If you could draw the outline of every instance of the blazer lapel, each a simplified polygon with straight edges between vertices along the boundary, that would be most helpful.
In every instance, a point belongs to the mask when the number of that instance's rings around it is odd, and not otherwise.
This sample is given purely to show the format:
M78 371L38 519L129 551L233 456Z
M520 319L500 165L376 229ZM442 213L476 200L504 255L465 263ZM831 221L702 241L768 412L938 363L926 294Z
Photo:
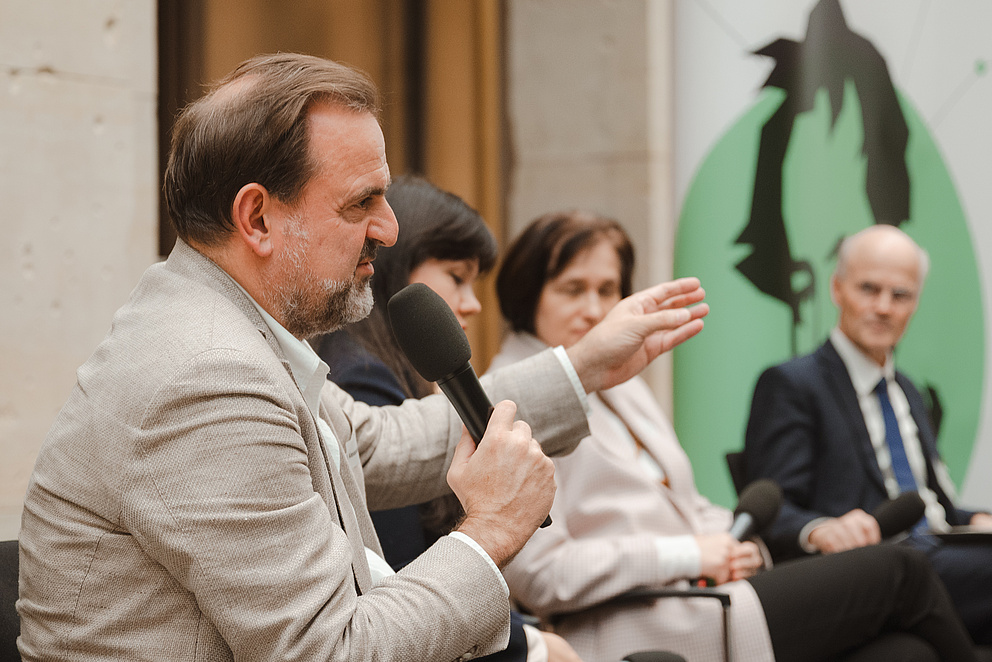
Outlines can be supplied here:
M352 563L359 594L367 592L372 586L371 575L366 554L366 533L363 528L373 529L364 504L364 500L348 465L344 447L336 438L325 442L337 444L340 469L328 457L328 451L321 442L321 452L330 480L331 497L336 509L339 520L351 544L353 554ZM328 421L336 437L342 433L341 422L330 415L328 409L321 402L320 409L321 417ZM373 534L370 539L369 547L381 555L377 539ZM369 521L367 528L361 525L360 519L362 515ZM363 506L361 516L356 510L355 503Z
M878 466L878 461L862 414L858 397L842 359L828 340L817 352L817 360L824 374L824 380L839 405L838 410L847 413L843 418L843 423L847 429L849 438L859 454L870 478L884 494L885 490L884 479Z

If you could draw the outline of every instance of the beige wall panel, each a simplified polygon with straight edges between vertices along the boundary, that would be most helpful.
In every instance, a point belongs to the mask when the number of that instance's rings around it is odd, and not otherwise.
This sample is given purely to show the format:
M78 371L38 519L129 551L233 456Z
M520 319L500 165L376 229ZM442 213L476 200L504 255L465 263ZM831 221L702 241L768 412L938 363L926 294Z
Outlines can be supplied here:
M668 0L507 0L507 101L511 163L507 210L508 238L515 237L535 216L558 209L583 208L617 218L631 234L639 255L634 284L642 286L671 278L672 250L675 228L671 190L672 126L672 3ZM665 406L670 410L671 389L670 360L665 356L646 375Z
M0 243L0 449L0 539L17 536L22 499L38 447L74 383L75 371L108 330L113 312L122 304L143 270L154 261L157 226L157 180L155 110L155 3L148 1L39 2L35 0L3 0L0 4L0 194L5 210L0 222L6 241Z

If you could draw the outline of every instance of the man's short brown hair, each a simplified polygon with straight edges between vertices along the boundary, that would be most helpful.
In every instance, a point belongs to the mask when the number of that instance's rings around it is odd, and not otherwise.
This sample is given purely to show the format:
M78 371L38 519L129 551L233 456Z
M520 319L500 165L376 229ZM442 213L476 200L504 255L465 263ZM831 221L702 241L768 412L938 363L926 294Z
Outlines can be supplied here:
M167 208L180 238L212 246L234 229L230 210L237 192L248 183L259 183L280 201L293 205L316 170L309 151L308 112L313 103L323 101L379 116L379 97L375 86L365 74L346 65L307 55L281 53L257 56L242 63L205 96L185 107L175 122L164 185Z

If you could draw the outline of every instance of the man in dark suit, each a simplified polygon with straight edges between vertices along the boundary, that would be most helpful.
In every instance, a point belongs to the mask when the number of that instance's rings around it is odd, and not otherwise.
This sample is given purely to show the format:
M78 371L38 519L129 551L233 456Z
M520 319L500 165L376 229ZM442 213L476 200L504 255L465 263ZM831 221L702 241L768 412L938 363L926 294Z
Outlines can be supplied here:
M876 225L846 239L839 251L837 268L831 280L831 296L839 311L838 324L820 349L764 371L756 386L744 444L747 479L770 478L782 486L785 497L782 512L766 536L774 556L781 558L818 553L832 553L881 542L878 522L868 514L882 502L906 491L918 491L926 504L925 516L905 541L925 551L948 588L974 638L980 643L992 643L992 545L947 546L925 530L946 531L950 525L970 525L992 528L992 515L959 509L950 479L937 451L935 435L920 394L905 376L895 371L892 353L915 311L929 264L926 252L895 226Z

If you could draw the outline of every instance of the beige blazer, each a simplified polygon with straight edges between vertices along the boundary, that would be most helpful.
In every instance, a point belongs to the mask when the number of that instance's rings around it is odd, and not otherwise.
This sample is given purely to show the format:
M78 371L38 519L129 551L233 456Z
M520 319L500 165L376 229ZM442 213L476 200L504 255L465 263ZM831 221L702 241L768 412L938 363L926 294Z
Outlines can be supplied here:
M623 427L597 396L590 397L590 436L570 455L555 459L558 490L552 510L553 525L537 532L504 572L514 598L541 617L569 611L579 612L559 619L555 627L587 662L615 662L628 653L644 650L676 651L692 662L723 661L722 609L714 599L662 599L649 604L610 605L588 608L636 587L688 586L686 578L663 575L653 539L659 536L691 535L727 531L733 514L707 500L696 491L690 462L650 389L637 377L603 394L666 472L671 486L666 488L637 464L635 445L618 439ZM735 659L751 662L774 659L761 605L748 582L733 582L720 587L732 596L731 627ZM519 334L509 336L492 367L504 366L537 353L545 347L533 335Z
M380 551L365 501L377 508L427 501L446 490L444 474L462 426L445 399L434 397L380 410L357 403L329 382L322 394L321 413L340 441L340 470L333 464L277 343L247 297L220 268L181 241L167 262L148 269L93 356L77 372L77 383L43 445L27 492L20 537L20 649L25 660L265 660L447 660L494 651L506 645L509 607L497 576L481 556L461 541L445 537L401 573L372 588L364 548ZM581 405L555 356L544 354L525 368L495 375L486 385L495 398L512 397L551 453L568 451L587 431ZM352 472L345 448L359 456L362 470Z

